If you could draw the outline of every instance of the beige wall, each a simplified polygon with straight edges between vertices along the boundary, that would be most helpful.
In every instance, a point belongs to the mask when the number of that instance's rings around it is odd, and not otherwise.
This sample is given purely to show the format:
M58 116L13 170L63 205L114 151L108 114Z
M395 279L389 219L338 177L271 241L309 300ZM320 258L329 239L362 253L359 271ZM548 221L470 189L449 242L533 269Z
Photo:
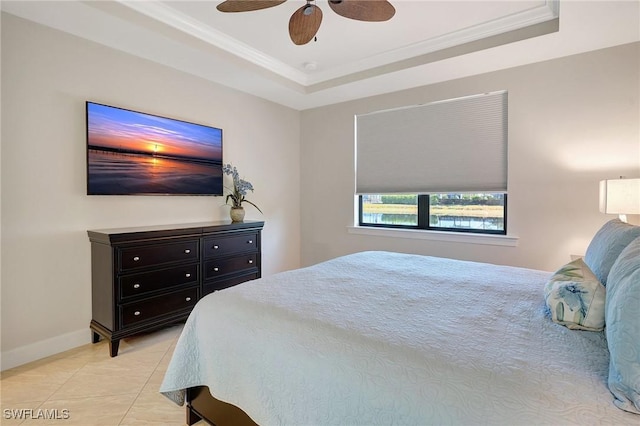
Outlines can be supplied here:
M86 229L159 224L187 223L228 218L228 210L222 197L128 197L86 196L85 100L89 100L223 128L224 159L238 166L243 176L254 184L255 192L250 199L262 209L264 216L249 206L246 218L266 221L263 237L263 275L300 266L299 160L300 112L229 89L163 66L8 15L2 14L2 53L1 274L1 313L3 369L91 341L88 324L91 318L90 250Z
M235 163L256 188L253 199L265 213L264 217L249 208L248 218L265 219L263 266L265 275L356 251L378 249L427 254L552 270L568 260L570 254L583 253L592 235L610 217L597 212L597 181L607 178L640 176L639 84L640 43L305 111L301 113L90 42L2 14L2 59L1 254L1 331L3 368L89 342L88 324L91 317L90 258L86 229L224 219L228 213L220 197L90 197L85 194L85 142L84 101L91 100L224 128L225 160ZM348 234L354 215L353 178L353 114L502 89L509 90L509 234L519 237L517 248Z
M640 177L640 112L639 108L640 82L640 43L623 46L481 75L306 111L302 114L301 168L302 172L302 263L306 265L344 254L364 250L390 250L552 270L567 262L571 254L583 254L592 236L603 223L616 216L600 214L598 210L598 180L622 177ZM353 127L356 114L498 90L509 90L509 113L508 234L518 236L518 245L513 247L348 234L347 226L354 224L354 140Z

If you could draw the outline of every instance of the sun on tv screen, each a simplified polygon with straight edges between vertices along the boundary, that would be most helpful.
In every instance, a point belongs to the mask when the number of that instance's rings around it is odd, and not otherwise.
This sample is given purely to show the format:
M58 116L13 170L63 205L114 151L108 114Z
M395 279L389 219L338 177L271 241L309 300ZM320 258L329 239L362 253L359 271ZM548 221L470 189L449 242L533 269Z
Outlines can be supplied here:
M211 195L220 196L223 192L222 154L222 129L86 101L87 139L87 195Z

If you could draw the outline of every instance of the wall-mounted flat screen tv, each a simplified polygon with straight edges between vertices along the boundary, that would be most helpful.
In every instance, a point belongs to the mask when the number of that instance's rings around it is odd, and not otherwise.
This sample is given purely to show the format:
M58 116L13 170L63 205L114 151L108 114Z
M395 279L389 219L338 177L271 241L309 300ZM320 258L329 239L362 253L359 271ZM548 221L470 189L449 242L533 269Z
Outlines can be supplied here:
M86 101L87 177L87 195L223 195L222 155L222 129Z

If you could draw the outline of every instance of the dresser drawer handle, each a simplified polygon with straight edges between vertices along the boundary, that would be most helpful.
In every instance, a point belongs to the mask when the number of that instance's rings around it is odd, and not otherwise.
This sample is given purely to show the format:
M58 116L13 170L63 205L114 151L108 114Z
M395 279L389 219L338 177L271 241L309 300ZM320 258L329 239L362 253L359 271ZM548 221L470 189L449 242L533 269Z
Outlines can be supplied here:
M142 313L139 311L135 311L134 314L136 316L138 316Z
M249 264L253 264L253 260L251 259L249 259L248 262Z
M217 271L218 273L219 269L218 267L214 267L213 269L216 273Z
M136 289L140 288L140 284L138 283L137 283L133 285L133 288Z
M140 260L140 257L139 256L135 256L134 258L133 256L133 261L137 261L136 262Z
M187 278L191 277L191 274L190 273L186 273L185 276Z
M189 249L185 249L184 252L186 254L188 254L192 251Z
M218 245L214 245L213 248L213 249L217 249L220 247Z
M184 299L188 302L191 301L191 297L186 297L186 299Z
M248 244L252 244L253 242L253 240L248 240Z

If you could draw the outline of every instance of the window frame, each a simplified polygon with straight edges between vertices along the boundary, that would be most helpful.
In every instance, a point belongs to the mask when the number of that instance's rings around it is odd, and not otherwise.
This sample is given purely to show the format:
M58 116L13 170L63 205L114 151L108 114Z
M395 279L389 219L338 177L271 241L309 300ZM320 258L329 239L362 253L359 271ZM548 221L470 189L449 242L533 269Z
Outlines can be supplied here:
M508 194L505 192L500 194L504 196L503 215L503 221L504 225L503 230L495 230L455 228L435 227L430 225L429 221L430 211L430 196L433 194L417 194L417 215L418 221L417 225L372 224L363 222L363 194L358 194L358 226L365 227L399 229L405 229L420 230L440 232L448 232L490 235L507 235L507 223L508 201Z

